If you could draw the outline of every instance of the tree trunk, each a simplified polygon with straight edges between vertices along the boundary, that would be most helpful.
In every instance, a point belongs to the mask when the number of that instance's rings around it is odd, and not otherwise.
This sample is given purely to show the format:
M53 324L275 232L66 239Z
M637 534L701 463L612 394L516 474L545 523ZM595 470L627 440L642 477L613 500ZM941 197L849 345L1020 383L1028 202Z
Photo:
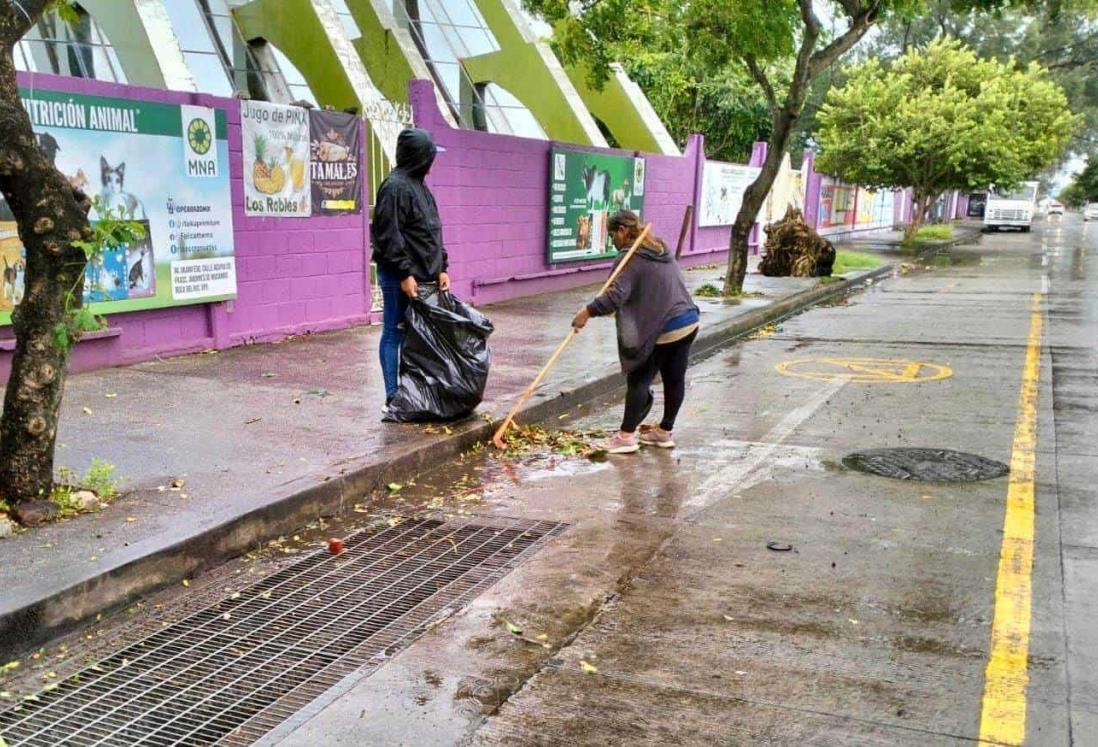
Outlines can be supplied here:
M729 261L723 290L726 297L736 296L742 293L747 268L750 234L758 214L777 176L800 110L793 111L788 98L784 109L776 114L768 144L767 155L759 176L745 191L742 204L731 231ZM800 98L803 107L803 94ZM795 94L791 90L790 97Z
M927 214L940 195L921 196L917 193L913 195L912 213L908 224L905 228L905 241L910 241L914 239L918 231L925 222Z
M913 240L923 222L925 210L925 200L917 195L913 195L911 216L904 232L904 240L909 241Z
M23 0L21 11L9 3L0 3L0 188L16 220L19 236L26 252L24 299L12 314L16 345L0 423L0 497L13 506L16 517L33 524L52 492L55 439L68 357L67 347L58 343L56 329L67 321L66 294L74 292L73 307L80 303L86 254L71 242L94 237L86 216L89 205L86 196L74 190L37 145L31 123L18 95L12 47L42 12L46 0Z
M798 119L803 109L812 80L823 71L828 69L863 36L876 21L881 7L881 0L870 0L864 6L860 3L839 3L846 11L850 22L848 28L838 36L827 41L820 49L815 48L823 30L813 6L813 0L798 0L803 26L795 64L785 98L781 102L766 72L753 55L745 55L743 61L765 96L772 115L772 129L768 144L768 152L759 177L746 189L741 207L731 232L729 258L724 289L725 297L741 294L747 265L749 235L757 214L773 184Z

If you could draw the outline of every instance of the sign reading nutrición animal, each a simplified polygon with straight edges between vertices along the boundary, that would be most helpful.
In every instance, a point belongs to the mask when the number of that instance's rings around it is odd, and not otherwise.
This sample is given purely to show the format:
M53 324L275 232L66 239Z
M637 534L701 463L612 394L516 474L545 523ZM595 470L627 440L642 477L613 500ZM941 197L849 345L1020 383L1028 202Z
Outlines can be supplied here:
M607 225L610 215L621 209L628 209L640 214L643 210L645 186L645 159L553 148L550 157L550 193L548 231L548 262L557 263L614 257L617 253L610 241Z
M338 214L357 213L361 211L361 184L359 162L362 132L362 121L359 117L342 112L322 111L310 111L311 146L310 151L310 172L312 187L312 201L314 214Z
M224 111L201 107L175 105L146 100L99 97L34 88L19 91L34 128L39 147L72 184L94 198L111 214L142 223L147 235L143 240L100 255L85 271L84 298L96 313L107 314L229 299L236 295L235 270L226 119ZM10 312L22 301L25 291L26 258L11 211L0 196L0 324L10 324ZM196 274L189 270L197 264L215 263L218 269ZM101 216L94 210L89 217L93 222Z
M761 169L757 167L711 161L705 161L703 169L701 211L700 209L698 227L726 226L734 223L741 207L745 190L761 174Z
M312 214L311 177L308 165L310 149L309 111L303 108L246 100L241 102L245 214L249 216L274 217L305 217Z

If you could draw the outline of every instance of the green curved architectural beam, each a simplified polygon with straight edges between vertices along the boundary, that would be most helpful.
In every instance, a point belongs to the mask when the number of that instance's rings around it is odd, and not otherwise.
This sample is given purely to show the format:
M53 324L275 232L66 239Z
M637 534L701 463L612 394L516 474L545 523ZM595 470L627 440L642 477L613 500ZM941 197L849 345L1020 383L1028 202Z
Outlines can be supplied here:
M320 105L329 105L338 109L362 106L350 77L333 45L328 31L318 15L313 0L253 0L247 4L234 8L232 12L246 41L260 37L272 44L285 54L300 71Z
M464 59L463 63L474 83L496 83L520 99L537 120L550 139L601 146L608 145L600 130L554 55L543 43L527 38L519 24L518 10L507 0L474 0L501 49L496 52Z
M672 155L680 155L680 150L639 86L631 80L619 65L614 64L609 78L601 91L587 84L585 67L571 66L566 68L569 76L592 114L604 123L622 148Z

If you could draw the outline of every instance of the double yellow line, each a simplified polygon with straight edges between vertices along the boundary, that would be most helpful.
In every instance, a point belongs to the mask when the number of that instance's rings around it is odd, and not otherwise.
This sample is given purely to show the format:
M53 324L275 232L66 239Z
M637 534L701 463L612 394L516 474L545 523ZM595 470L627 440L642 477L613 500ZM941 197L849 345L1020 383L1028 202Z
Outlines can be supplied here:
M1008 493L996 587L990 658L986 670L979 738L983 742L1010 745L1023 745L1026 733L1026 696L1031 615L1035 501L1038 386L1043 325L1041 305L1042 295L1038 293L1031 298L1031 318L1012 450Z

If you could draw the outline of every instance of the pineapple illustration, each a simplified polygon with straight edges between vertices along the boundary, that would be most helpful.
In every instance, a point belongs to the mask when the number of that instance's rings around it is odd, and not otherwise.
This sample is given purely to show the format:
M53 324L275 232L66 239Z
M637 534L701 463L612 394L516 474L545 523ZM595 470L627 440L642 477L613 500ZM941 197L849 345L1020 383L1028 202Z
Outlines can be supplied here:
M254 142L255 150L255 160L253 164L253 183L258 191L265 194L274 194L280 192L285 183L285 173L281 166L273 158L268 161L266 157L268 144L265 136L257 135Z
M261 183L265 182L270 179L271 175L270 169L265 162L267 143L266 138L261 134L255 136L254 142L255 160L253 166L253 181L257 186Z

